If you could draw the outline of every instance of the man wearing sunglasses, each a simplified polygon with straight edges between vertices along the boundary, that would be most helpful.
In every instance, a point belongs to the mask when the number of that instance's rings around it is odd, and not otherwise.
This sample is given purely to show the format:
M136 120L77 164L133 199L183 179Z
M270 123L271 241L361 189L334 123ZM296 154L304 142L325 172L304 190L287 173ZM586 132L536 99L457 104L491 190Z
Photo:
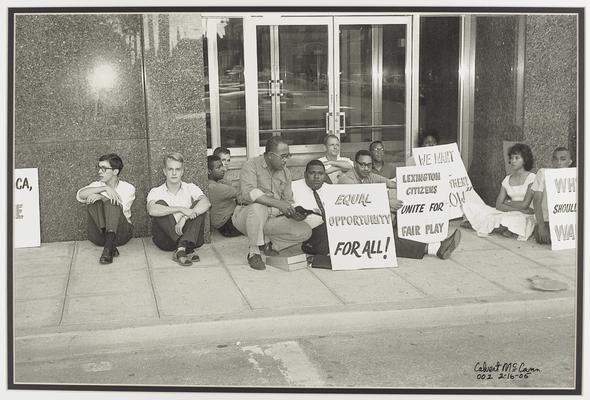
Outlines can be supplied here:
M133 227L131 223L131 206L135 198L135 189L133 185L119 179L120 174L123 168L123 162L117 154L107 154L100 157L97 165L99 180L79 190L76 195L78 201L87 204L88 219L87 226L87 236L90 241L99 246L103 246L103 250L99 260L99 264L109 264L113 262L113 257L120 255L117 246L123 245L129 241L133 233Z
M311 228L303 220L306 216L297 212L293 206L293 194L291 186L291 173L286 167L287 160L290 156L288 144L279 136L274 136L267 140L264 154L246 161L240 172L240 184L241 194L246 205L237 206L232 217L233 225L241 232L248 237L249 245L247 260L251 268L262 271L266 266L262 259L261 254L268 256L277 256L279 251L307 240L311 235Z
M395 249L397 257L417 259L422 259L425 254L430 254L435 255L442 259L448 259L459 244L461 237L461 231L455 230L453 234L441 242L426 244L398 237L397 230L394 222L393 228ZM366 150L359 150L355 156L354 169L342 175L337 183L345 184L385 183L389 189L395 189L396 185L390 180L371 171L373 167L371 153ZM401 201L397 200L395 191L388 191L391 214L395 218L395 212L403 205Z

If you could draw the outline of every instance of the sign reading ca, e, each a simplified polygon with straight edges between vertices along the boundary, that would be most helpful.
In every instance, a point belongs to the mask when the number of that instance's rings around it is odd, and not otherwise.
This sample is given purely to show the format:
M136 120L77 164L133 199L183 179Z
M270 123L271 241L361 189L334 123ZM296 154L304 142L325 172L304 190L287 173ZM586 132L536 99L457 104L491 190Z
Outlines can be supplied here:
M386 185L382 184L342 184L324 185L322 194L324 202L332 268L334 270L346 270L393 267L397 266L391 216Z
M31 247L36 247L40 246L40 223L39 200L38 168L27 168L25 169L15 169L14 174L14 183L15 187L14 196L14 244L15 248Z
M456 143L442 145L416 148L413 149L413 154L417 166L447 166L449 185L449 192L447 201L449 205L449 219L460 218L463 214L461 206L465 201L465 192L472 189L472 185L462 160Z
M444 240L448 234L449 208L447 201L449 197L448 171L446 166L425 167L414 166L410 167L398 167L396 171L397 183L397 198L403 202L403 206L397 210L397 222L398 236L424 243L432 243Z
M545 169L545 184L547 195L547 202L552 250L559 250L576 248L577 222L577 172L576 168L561 168L559 169Z

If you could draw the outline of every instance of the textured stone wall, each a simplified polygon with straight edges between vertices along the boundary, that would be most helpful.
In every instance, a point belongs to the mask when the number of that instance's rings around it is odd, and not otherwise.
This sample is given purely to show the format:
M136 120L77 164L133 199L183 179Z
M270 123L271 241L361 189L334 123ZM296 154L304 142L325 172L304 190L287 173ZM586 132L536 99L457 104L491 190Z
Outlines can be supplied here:
M522 139L521 130L514 125L516 94L515 56L517 33L517 17L477 17L476 61L475 66L476 78L475 82L473 156L469 170L469 174L476 192L489 204L494 204L501 182L505 175L502 148L503 139L517 141Z
M552 151L559 146L565 146L575 150L577 143L577 62L577 16L555 16L527 16L525 76L524 132L525 142L531 146L536 160L536 168L550 166Z
M176 30L172 33L162 24L157 31L168 57L155 60L155 56L147 52L146 61L148 96L147 114L143 84L142 27L144 17L140 15L19 15L15 17L15 149L15 168L39 168L41 236L43 242L85 239L85 207L74 199L77 189L99 178L96 166L101 154L117 152L125 162L121 177L136 186L136 199L131 211L137 237L149 234L149 221L144 200L151 186L161 183L161 154L176 143L183 143L184 149L174 145L174 150L184 151L191 166L187 177L202 185L206 182L206 170L203 166L205 140L202 67L203 63L199 15L168 16ZM191 40L182 40L190 35Z

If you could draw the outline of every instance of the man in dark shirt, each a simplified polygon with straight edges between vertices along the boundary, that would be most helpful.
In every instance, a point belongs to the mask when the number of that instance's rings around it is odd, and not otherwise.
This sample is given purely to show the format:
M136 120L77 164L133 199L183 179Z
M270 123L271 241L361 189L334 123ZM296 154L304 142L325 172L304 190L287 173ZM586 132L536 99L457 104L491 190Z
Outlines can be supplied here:
M242 234L233 226L231 218L238 203L242 202L239 190L227 184L222 181L226 171L220 158L214 154L208 157L208 176L209 198L211 203L210 216L212 227L218 230L224 237L234 237Z

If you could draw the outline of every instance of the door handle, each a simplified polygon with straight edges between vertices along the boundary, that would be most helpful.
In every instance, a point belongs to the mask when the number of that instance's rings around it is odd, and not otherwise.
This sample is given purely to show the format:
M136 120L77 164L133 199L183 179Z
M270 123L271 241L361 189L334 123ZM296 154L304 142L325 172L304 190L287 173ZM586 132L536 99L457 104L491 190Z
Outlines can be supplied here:
M339 133L343 134L344 132L345 134L346 126L345 112L341 112L339 113L340 121L340 128Z
M268 96L271 97L273 96L272 89L272 80L268 80Z
M331 112L327 112L326 115L326 134L330 134L332 130L331 129L330 124L331 126L330 122L332 114Z
M279 85L279 94L277 94L281 97L285 96L284 95L283 90L283 81L282 79L278 81Z

